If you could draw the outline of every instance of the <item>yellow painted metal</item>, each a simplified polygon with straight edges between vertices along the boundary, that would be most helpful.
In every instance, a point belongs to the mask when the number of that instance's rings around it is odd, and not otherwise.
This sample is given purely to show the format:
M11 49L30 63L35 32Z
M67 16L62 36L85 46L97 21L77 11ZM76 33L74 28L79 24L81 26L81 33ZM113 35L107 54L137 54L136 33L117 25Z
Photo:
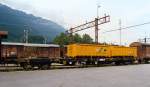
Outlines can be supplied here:
M125 57L130 56L137 57L137 48L133 47L117 46L110 46L111 48L111 56L113 57L115 57L120 56L118 57L122 56Z
M128 56L137 57L137 49L133 47L116 46L108 45L104 45L88 44L70 44L72 45L68 45L67 48L67 56L70 57L74 58L78 56L89 56L93 57L91 56L106 57L115 57L119 56L117 57L123 56L127 57Z
M110 51L109 53L110 49L109 51L109 46L105 45L101 45L89 44L70 44L72 45L68 45L67 50L67 56L71 57L84 56L102 56L109 57L110 53L109 55Z

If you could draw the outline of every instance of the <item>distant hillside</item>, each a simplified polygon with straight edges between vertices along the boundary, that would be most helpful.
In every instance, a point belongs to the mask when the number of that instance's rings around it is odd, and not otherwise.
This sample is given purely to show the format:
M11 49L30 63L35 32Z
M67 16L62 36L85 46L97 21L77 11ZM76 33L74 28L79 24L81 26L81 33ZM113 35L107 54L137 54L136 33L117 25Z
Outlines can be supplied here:
M7 6L0 4L0 30L8 31L9 32L8 39L5 41L14 42L21 42L23 39L24 35L24 31L25 29L29 29L29 35L32 36L46 36L49 42L51 42L56 35L60 34L60 32L64 32L65 29L61 26L51 21L44 19L43 19L40 17L36 17L30 14L27 14L21 11L15 10Z

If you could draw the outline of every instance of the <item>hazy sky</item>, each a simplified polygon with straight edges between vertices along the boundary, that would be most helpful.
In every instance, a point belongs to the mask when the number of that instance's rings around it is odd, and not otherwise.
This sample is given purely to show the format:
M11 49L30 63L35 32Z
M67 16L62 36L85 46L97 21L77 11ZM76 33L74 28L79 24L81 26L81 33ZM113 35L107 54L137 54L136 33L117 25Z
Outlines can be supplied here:
M0 2L9 6L15 9L21 10L30 14L35 14L33 15L38 16L54 21L68 29L71 27L93 20L96 16L96 11L97 5L98 3L101 7L99 9L99 16L103 16L104 14L105 13L110 15L111 17L111 21L110 23L99 26L100 29L99 34L99 41L102 42L115 43L119 43L119 31L107 33L101 33L107 30L116 29L120 28L119 27L118 20L121 19L122 23L122 27L138 24L146 22L150 22L150 10L149 12L150 6L150 0L0 0ZM124 44L128 44L134 41L136 41L140 38L144 38L145 36L150 37L150 25L146 25L138 27L127 30L122 30L122 43ZM85 33L90 34L93 38L94 40L94 28L93 28L86 30L78 33L82 34Z

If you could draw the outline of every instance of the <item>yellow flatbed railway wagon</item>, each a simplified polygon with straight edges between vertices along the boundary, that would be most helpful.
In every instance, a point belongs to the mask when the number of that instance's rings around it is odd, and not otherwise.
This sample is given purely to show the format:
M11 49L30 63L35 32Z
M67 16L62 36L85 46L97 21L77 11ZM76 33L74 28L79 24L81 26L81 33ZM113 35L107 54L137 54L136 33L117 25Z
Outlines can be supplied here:
M111 58L114 62L115 60L116 65L117 64L128 62L132 63L136 60L137 56L137 48L133 47L118 46L117 46L110 46L111 52L110 50Z
M68 60L66 61L71 62L68 64L72 64L72 60L74 64L76 62L80 63L91 64L110 63L115 62L117 64L127 62L133 62L137 56L136 49L137 48L132 47L116 46L110 45L106 45L90 44L72 44L67 46L67 54Z

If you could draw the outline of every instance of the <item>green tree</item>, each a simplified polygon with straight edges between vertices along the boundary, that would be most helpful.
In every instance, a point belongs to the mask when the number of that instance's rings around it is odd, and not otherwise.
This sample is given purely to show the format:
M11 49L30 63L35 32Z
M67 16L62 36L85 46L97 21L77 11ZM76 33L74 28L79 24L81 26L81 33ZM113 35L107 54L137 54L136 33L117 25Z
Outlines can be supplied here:
M73 34L73 42L77 43L81 43L82 42L82 38L79 34L75 34L74 36Z
M61 33L61 34L55 37L53 41L55 44L59 44L62 48L63 46L64 45L68 45L71 41L74 43L92 43L93 41L93 39L87 34L85 34L82 36L78 34L74 34L72 37L72 41L71 39L69 36L63 33Z
M53 41L55 44L59 44L61 46L69 44L69 38L66 34L62 33L60 35L55 37Z
M92 43L93 41L93 40L88 34L84 34L82 37L82 43Z

